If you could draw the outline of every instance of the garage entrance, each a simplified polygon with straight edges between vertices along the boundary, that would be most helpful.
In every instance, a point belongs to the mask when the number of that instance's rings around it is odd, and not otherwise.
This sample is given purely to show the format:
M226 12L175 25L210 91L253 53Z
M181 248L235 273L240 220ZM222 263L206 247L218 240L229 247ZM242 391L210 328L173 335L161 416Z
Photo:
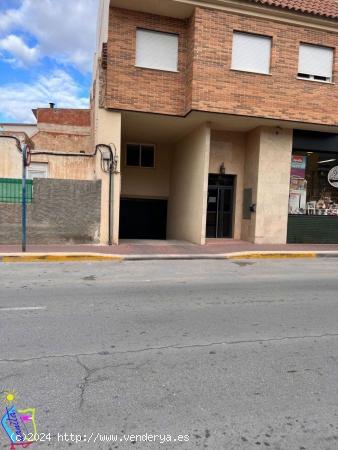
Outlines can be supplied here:
M167 200L149 199L121 198L120 207L120 239L155 239L162 240L166 239L167 209Z

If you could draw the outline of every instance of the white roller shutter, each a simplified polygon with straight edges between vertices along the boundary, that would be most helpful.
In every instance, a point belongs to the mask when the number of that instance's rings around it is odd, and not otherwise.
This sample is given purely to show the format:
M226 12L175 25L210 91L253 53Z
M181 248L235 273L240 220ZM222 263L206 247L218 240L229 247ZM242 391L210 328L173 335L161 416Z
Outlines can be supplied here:
M141 67L148 68L171 71L178 71L178 35L160 32L141 29L138 28L136 38L136 66Z
M270 74L271 46L271 38L269 37L238 32L234 32L233 39L232 62L232 69L266 74Z
M27 179L34 180L32 179L39 178L48 178L48 163L31 163L27 171Z
M299 66L298 73L307 75L327 78L331 80L332 79L333 65L333 49L326 47L312 45L306 44L301 44L299 54Z

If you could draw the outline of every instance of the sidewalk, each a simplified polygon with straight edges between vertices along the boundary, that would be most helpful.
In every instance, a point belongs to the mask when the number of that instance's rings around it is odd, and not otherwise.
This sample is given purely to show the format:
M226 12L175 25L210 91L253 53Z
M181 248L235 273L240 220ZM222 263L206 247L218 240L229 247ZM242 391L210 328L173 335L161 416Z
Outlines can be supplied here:
M89 259L98 259L106 255L111 257L116 256L123 256L119 259L156 259L175 258L180 259L242 257L295 257L338 256L338 244L331 245L307 244L265 245L252 244L247 242L223 239L217 240L208 240L205 246L197 245L182 241L122 241L119 246L85 245L27 245L27 256L38 253L40 258L46 259L44 255L57 256L58 260L64 255L69 261L71 256L78 259L85 259L87 254ZM0 257L7 255L21 254L21 247L18 245L0 245Z

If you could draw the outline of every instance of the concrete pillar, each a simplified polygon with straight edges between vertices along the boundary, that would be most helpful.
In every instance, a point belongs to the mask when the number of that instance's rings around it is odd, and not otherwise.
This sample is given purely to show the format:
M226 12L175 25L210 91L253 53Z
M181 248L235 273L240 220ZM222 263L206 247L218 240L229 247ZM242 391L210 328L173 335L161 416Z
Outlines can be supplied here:
M207 200L210 145L210 129L209 125L205 124L192 132L178 143L175 148L171 172L170 193L168 207L167 238L172 239L186 240L198 244L205 244Z
M120 169L121 151L121 113L109 111L103 108L97 108L95 112L94 131L94 136L95 146L99 144L106 144L116 148L118 161L117 174L113 174L113 183L111 195L111 226L112 240L114 244L118 244L119 234L119 217L120 203L121 181ZM101 153L96 154L96 178L102 180L101 201L101 216L100 239L100 244L107 244L109 237L109 174L102 172L101 167Z
M242 239L261 244L285 244L287 239L288 206L292 141L293 135L292 130L262 127L255 130L248 134L246 148L244 188L252 189L252 202L256 204L256 213L252 213L250 221L243 219L242 228Z

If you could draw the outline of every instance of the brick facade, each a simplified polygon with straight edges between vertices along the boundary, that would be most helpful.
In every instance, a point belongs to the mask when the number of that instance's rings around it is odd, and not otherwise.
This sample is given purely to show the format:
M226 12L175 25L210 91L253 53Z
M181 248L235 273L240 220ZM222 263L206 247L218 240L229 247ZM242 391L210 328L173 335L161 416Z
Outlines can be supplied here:
M43 124L41 123L57 125L76 126L90 127L90 109L76 109L54 108L39 108L34 111L38 123Z
M92 153L93 151L91 144L91 138L90 134L81 134L76 130L72 133L61 132L45 131L39 131L32 139L36 151L43 150L51 152L70 153Z
M300 42L329 46L334 48L338 46L338 34L319 31L258 18L245 17L209 9L196 9L195 46L192 109L212 111L252 116L258 116L305 122L309 122L334 125L338 125L338 87L334 85L297 79L299 46ZM265 75L241 72L231 70L232 44L232 35L234 30L272 36L271 75ZM338 77L338 61L336 56L334 72Z
M104 105L109 108L150 112L184 116L192 110L197 110L240 115L274 118L284 120L333 125L338 125L338 89L336 85L301 80L297 79L299 42L329 46L335 48L338 44L338 35L333 32L316 30L312 28L286 24L263 18L248 17L214 9L197 7L193 16L186 20L181 20L126 10L111 8L110 15L107 76ZM179 34L179 72L175 73L139 68L135 67L135 49L136 31L137 27ZM231 70L232 36L234 30L242 31L271 36L273 40L271 63L271 75L265 75L235 71ZM338 60L336 51L334 69L334 80L338 75Z
M185 108L187 70L187 39L188 21L141 13L124 9L110 8L110 18L108 48L108 60L106 94L105 106L120 109L146 111L178 115L184 114ZM136 28L142 28L173 33L177 33L179 37L179 55L178 72L175 73L135 67L136 39Z
M91 134L91 111L82 109L39 108L33 111L37 119L37 132L31 137L36 151L42 150L43 151L66 153L93 153Z

